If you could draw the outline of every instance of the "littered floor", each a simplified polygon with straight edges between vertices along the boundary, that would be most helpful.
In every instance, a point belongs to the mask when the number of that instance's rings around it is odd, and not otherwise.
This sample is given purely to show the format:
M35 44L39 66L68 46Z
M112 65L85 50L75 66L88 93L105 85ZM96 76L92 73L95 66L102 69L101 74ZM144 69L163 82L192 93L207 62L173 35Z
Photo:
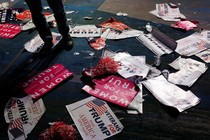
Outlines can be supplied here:
M64 65L68 70L74 73L73 77L64 82L42 97L46 108L46 111L28 137L29 140L37 139L38 135L45 129L49 127L48 122L63 121L69 124L73 124L73 121L68 112L65 106L72 103L83 99L90 96L82 90L84 83L80 80L83 68L88 68L97 64L100 58L102 51L95 51L90 47L85 38L73 38L74 42L74 47L69 51L63 50L61 49L49 57L38 58L33 62L29 64L25 63L27 59L31 57L32 53L26 52L22 53L15 63L11 66L3 76L1 83L1 103L0 107L1 111L0 126L0 139L8 139L7 131L8 125L5 121L3 112L6 102L12 97L22 97L22 92L16 88L19 83L49 67L57 63ZM112 104L108 103L115 114L120 120L124 127L122 132L108 139L133 139L131 140L143 139L210 139L210 123L209 118L210 114L209 99L209 81L210 73L208 69L196 82L192 87L188 88L197 96L201 99L201 102L196 106L178 114L174 109L164 106L154 98L154 96L145 88L143 88L144 99L143 106L143 114L137 115L131 115L127 114L125 109ZM101 0L83 0L81 1L71 0L64 1L66 10L74 11L74 13L66 15L73 20L68 24L82 25L93 24L97 25L112 17L124 23L132 28L145 31L145 25L148 23L157 28L175 40L180 39L193 33L194 31L185 32L171 28L169 25L159 23L128 16L118 16L114 13L98 10L98 8L107 1ZM0 71L2 74L15 57L23 48L25 43L31 39L37 34L36 30L31 30L22 32L13 39L8 39L0 38ZM124 50L134 56L146 56L146 63L153 64L155 60L154 54L137 40L136 38L128 38L130 39L114 40L107 40L105 47L113 51L122 51ZM162 70L171 68L167 65L180 56L176 53L172 54L163 56L161 59L161 64L158 69ZM14 7L28 7L21 1L15 1ZM83 20L86 15L94 18L91 20ZM51 30L57 32L57 27ZM194 59L202 61L196 57L191 57ZM90 53L96 53L92 56ZM43 5L46 5L45 1Z

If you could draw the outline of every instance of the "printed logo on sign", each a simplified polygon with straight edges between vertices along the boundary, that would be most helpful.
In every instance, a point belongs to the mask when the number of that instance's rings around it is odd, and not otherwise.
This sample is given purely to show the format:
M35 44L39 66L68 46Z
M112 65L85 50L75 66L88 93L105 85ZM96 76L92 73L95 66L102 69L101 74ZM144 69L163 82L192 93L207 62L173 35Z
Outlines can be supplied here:
M107 110L107 109L104 102L101 101L97 99L94 100L89 102L85 105L92 109L93 108L94 108L96 112L97 112L99 116L103 115Z

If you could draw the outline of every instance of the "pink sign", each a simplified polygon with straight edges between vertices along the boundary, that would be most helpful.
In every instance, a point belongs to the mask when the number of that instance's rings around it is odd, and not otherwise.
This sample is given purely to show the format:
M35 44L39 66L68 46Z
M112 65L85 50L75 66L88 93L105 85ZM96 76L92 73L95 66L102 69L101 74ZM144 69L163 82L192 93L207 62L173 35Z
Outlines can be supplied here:
M104 79L94 80L95 85L94 89L87 85L83 87L83 90L94 96L102 99L113 103L124 107L127 107L137 94L136 87L134 83L126 79L121 78L116 76L110 76Z
M28 95L29 93L32 97L33 98L37 98L41 96L49 91L69 77L73 75L73 73L68 71L63 65L59 64L56 64L54 65L42 72L34 76L25 82L21 84L21 86Z
M8 24L0 24L0 37L5 38L14 38L15 36L21 32L21 27L19 25L15 24L10 24L6 23Z

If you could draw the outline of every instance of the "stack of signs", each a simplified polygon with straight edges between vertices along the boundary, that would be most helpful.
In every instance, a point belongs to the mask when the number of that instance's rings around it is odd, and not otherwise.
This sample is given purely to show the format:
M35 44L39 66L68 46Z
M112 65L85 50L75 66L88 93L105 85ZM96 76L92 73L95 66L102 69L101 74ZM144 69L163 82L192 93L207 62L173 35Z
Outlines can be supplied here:
M0 24L0 37L5 38L13 38L22 31L21 30L21 29L19 25L6 23L7 24Z
M56 64L54 65L40 73L32 77L28 80L27 81L22 83L21 86L22 89L28 94L32 96L32 98L38 98L44 94L51 90L56 86L65 80L73 75L73 73L68 71L63 65L59 64Z
M39 51L43 45L44 43L40 36L39 37L39 33L38 35L33 38L33 39L29 41L24 44L26 50L29 52L35 53ZM62 36L58 33L52 32L53 39L53 43L56 44L60 41L61 37Z
M29 96L27 96L23 98L16 98L14 97L9 100L4 110L4 116L7 123L9 123L8 132L9 140L23 140L27 138L27 136L32 130L38 122L42 115L43 115L45 111L45 107L43 102L42 99L40 99L34 103L33 102L32 98Z
M123 130L123 126L109 107L106 102L103 101L94 97L90 97L72 104L67 105L66 107L72 118L77 128L81 135L84 140L100 140L108 138L119 133Z
M201 100L190 91L185 91L180 88L177 86L167 81L163 75L157 77L149 79L150 80L143 81L143 85L164 105L176 108L179 112L181 112L193 106L197 105L200 101Z

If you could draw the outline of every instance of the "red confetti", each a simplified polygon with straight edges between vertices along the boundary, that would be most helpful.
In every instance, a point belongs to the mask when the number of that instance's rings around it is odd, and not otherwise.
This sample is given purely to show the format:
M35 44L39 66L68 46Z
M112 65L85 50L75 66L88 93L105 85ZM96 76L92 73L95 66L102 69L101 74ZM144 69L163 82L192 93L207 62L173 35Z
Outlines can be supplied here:
M98 76L102 76L106 74L111 74L116 73L120 65L119 63L115 61L111 58L107 57L103 58L102 58L97 65L97 66L94 67L88 70L84 71L85 75L92 77L92 78Z
M77 132L75 128L71 125L66 124L63 122L55 122L51 127L43 131L39 136L39 140L72 140L76 139Z

